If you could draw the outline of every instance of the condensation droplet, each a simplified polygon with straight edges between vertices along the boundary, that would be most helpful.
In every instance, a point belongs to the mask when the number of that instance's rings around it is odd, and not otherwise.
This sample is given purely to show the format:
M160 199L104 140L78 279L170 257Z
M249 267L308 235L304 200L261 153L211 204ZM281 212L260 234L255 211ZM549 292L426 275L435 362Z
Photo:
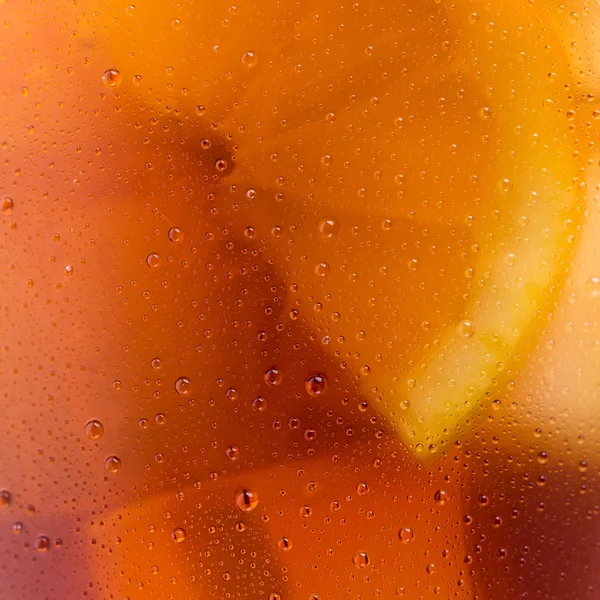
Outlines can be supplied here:
M235 461L239 457L240 451L239 447L232 445L230 445L226 450L226 457L231 461Z
M412 529L404 527L399 530L398 535L399 539L404 543L410 543L414 538L414 533Z
M292 547L292 543L290 539L286 537L282 537L278 542L278 546L281 551L289 551Z
M35 549L39 552L46 552L50 549L51 545L50 539L46 535L41 535L36 538L35 543Z
M239 510L245 513L249 513L254 511L258 505L259 501L258 495L254 492L247 489L244 489L236 494L235 503Z
M305 388L309 395L314 397L322 395L326 393L328 388L328 380L325 374L318 372L316 372L311 374L306 378L305 383Z
M267 400L261 396L257 396L252 402L252 406L255 411L258 412L263 412L267 407Z
M161 258L159 254L157 253L152 253L147 256L146 261L148 267L152 268L156 268L160 266L161 262Z
M360 568L364 568L365 567L369 564L369 560L368 555L364 552L359 552L354 555L353 560L354 565L355 565Z
M329 275L330 271L330 267L328 263L326 262L319 262L315 267L315 272L318 276L323 277L325 277Z
M440 505L444 505L448 500L449 498L447 492L443 490L439 490L435 492L434 497L435 502Z
M112 474L118 473L122 468L122 463L120 458L116 455L112 455L107 457L104 464L104 467L106 471Z
M252 68L256 66L257 62L257 58L256 54L252 51L246 51L242 56L241 60L243 65L248 68Z
M9 491L5 490L0 490L0 508L5 508L11 505L12 497Z
M175 528L172 533L172 537L173 539L176 543L180 543L184 541L186 537L186 533L184 529L182 528Z
M189 395L192 391L193 386L191 380L185 376L180 376L175 382L174 386L176 392L180 395L185 396Z
M469 320L463 320L459 325L458 329L460 335L464 338L471 338L475 332L475 328L473 323Z
M169 229L168 233L168 237L171 242L175 243L179 243L184 240L184 235L182 230L178 227L173 227Z
M271 386L275 387L280 385L283 379L283 373L276 367L272 367L266 370L264 374L264 379L267 384Z
M586 283L586 289L590 296L594 298L600 297L600 277L594 276L588 279Z
M87 437L91 440L95 441L101 439L103 435L104 431L104 427L101 421L94 419L87 421L85 428L85 432Z
M122 76L120 71L116 69L112 68L111 69L107 69L104 73L102 77L102 81L107 87L114 88L119 86L122 82Z
M335 237L339 232L340 226L338 220L333 217L323 218L319 223L318 228L320 235L324 238L329 239Z
M13 212L14 204L13 199L7 196L3 196L2 201L0 203L0 209L3 215L9 215Z

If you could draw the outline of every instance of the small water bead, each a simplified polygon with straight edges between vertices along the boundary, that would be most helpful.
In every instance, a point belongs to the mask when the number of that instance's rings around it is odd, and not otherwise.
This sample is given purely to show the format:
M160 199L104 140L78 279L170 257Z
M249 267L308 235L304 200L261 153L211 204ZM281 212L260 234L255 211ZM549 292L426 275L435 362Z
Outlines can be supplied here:
M172 537L173 539L176 543L180 543L184 541L186 537L186 533L184 529L182 528L175 528L172 533Z
M191 393L193 388L191 380L185 376L180 376L175 382L174 386L176 391L179 395L186 396Z
M282 537L279 541L278 544L278 548L282 551L289 551L292 547L292 543L290 539L286 537Z
M246 524L242 521L237 521L234 527L237 532L244 532L246 529Z
M404 527L399 530L398 535L399 539L404 543L410 543L414 538L414 533L412 529Z
M104 431L104 427L101 421L94 419L87 421L85 428L85 432L87 437L91 440L95 441L101 439L103 435Z
M234 461L238 459L240 452L240 451L239 447L232 445L230 445L226 450L226 456L230 461Z
M161 262L161 258L159 254L157 253L152 253L147 256L146 261L148 267L153 268L157 268L160 266Z
M600 277L594 276L588 279L586 283L586 290L592 298L600 297Z
M268 600L282 600L282 596L278 593L271 593L268 598Z
M162 365L162 362L160 358L156 357L151 360L150 364L153 369L157 370L161 369Z
M470 338L474 335L475 331L475 327L473 323L469 320L463 320L459 325L458 330L461 337L466 338Z
M323 238L330 239L334 237L339 233L340 226L338 220L332 217L322 219L319 223L318 228L320 234Z
M244 66L248 68L252 68L256 66L257 62L258 62L256 54L252 51L246 51L242 56L241 61Z
M322 395L326 393L328 388L328 380L326 375L320 372L316 372L311 374L306 378L305 383L305 388L307 392L310 396L316 397Z
M252 402L252 405L253 409L257 412L263 412L267 407L267 400L261 396L257 396Z
M179 243L184 240L184 235L182 230L178 227L173 227L169 229L168 233L168 237L171 242L175 243Z
M542 465L547 463L548 461L548 453L545 451L540 451L537 456L537 462Z
M16 535L20 534L23 530L24 527L22 522L18 521L12 524L11 528L12 534Z
M264 374L264 379L267 384L274 387L278 386L282 383L283 379L283 373L276 367L272 367L266 370Z
M308 518L312 513L312 509L308 506L306 505L301 507L299 512L300 514L303 518Z
M0 508L5 508L11 505L12 497L9 491L5 490L0 490Z
M13 199L7 196L4 196L0 202L0 209L3 215L9 215L13 212L14 204Z
M328 263L326 262L319 262L315 267L315 273L320 277L326 277L329 275L330 271L330 267Z
M258 495L254 492L247 489L244 489L236 494L235 503L239 510L245 513L249 513L254 511L258 505L259 501Z
M106 471L112 474L115 474L121 471L122 467L122 463L120 458L116 455L112 455L107 457L104 464L104 467Z
M41 535L36 538L34 546L38 552L46 552L50 549L51 543L49 537Z
M364 568L365 567L369 564L369 560L368 555L364 552L359 552L354 555L353 560L354 565L360 568Z
M64 268L64 272L66 276L70 276L73 275L74 271L73 267L70 265L66 265Z
M122 76L119 70L112 68L105 71L102 77L102 81L107 87L112 88L118 87L122 82Z

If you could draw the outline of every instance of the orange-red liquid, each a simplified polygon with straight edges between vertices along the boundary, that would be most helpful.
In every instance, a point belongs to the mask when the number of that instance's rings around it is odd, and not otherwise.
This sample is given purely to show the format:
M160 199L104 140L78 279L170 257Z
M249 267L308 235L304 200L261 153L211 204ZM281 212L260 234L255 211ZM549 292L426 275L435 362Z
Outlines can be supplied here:
M277 600L599 598L597 320L596 110L590 42L594 7L500 0L491 2L319 3L228 3L116 1L24 4L0 2L2 75L2 297L0 500L0 600L55 598L237 598ZM501 324L528 302L533 316L483 393L473 395L470 410L433 422L444 432L430 444L416 443L393 415L424 409L413 394L439 385L423 375L422 363L444 352L444 336L455 329L466 341ZM550 271L543 293L527 278L538 268ZM530 296L501 296L531 284Z

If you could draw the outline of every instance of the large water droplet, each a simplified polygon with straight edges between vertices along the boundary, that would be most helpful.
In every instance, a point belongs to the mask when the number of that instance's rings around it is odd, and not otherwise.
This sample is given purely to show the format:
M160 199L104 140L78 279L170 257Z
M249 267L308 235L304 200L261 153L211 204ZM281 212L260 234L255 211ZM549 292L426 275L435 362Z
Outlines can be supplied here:
M247 489L243 489L243 490L237 493L235 499L236 505L240 511L247 513L253 512L258 505L259 501L258 495L254 492Z
M102 438L104 431L104 427L101 421L94 419L87 421L85 428L85 432L87 437L92 440L98 440Z

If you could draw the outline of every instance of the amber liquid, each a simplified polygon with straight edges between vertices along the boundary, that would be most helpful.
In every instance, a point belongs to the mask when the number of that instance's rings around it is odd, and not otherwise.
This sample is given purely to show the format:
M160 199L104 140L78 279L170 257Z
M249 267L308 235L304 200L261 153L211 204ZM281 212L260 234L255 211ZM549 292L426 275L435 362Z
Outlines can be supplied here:
M334 600L403 597L409 599L599 598L597 327L600 264L597 255L594 65L587 33L595 17L592 8L500 0L489 3L244 3L82 1L54 6L6 2L0 4L5 29L0 44L2 59L2 300L3 316L0 493L0 599L61 598ZM455 393L466 370L479 375L491 363L478 384ZM434 378L423 365L443 356ZM442 388L440 415L432 408ZM457 331L459 346L444 342Z

